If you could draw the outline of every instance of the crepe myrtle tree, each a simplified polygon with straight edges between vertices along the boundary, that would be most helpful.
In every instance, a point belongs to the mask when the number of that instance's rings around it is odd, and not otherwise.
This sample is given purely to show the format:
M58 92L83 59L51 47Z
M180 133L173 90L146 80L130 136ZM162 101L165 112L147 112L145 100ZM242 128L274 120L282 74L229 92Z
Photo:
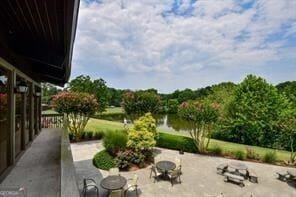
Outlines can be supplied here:
M127 114L132 115L136 117L138 117L145 114L149 112L154 113L158 113L160 110L162 105L161 104L161 100L160 96L155 93L156 92L151 90L148 90L144 91L138 91L134 92L130 91L125 92L122 96L122 100L121 105Z
M86 93L76 92L72 92L68 91L70 92L61 92L54 96L53 99L53 105L54 105L57 112L65 114L66 122L66 126L69 132L73 134L74 140L79 141L86 125L91 115L93 115L98 109L99 105L94 95L93 95Z
M211 138L211 134L214 128L215 124L218 119L219 115L219 105L216 103L212 103L207 100L199 100L195 101L184 102L179 106L178 111L178 115L192 124L192 130L189 130L189 133L195 144L199 152L204 153L202 152L206 152L207 149Z

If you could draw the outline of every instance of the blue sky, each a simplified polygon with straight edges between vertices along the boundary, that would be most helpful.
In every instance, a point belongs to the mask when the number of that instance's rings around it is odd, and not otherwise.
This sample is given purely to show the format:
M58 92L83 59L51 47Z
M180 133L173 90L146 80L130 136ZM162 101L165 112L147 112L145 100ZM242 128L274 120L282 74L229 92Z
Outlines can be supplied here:
M138 89L155 88L162 92L169 92L179 89L191 88L195 89L225 81L240 82L248 74L255 74L263 77L273 84L289 80L296 80L296 0L145 0L81 0L76 38L73 57L71 79L82 74L91 76L93 78L102 78L106 81L108 86L125 89Z

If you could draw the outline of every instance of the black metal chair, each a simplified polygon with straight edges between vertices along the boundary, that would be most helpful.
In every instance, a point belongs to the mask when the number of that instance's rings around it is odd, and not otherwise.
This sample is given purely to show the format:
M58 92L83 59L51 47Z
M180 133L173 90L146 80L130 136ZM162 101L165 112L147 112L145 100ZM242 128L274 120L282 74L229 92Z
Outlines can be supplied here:
M127 196L127 193L130 192L135 192L137 197L138 195L138 175L136 174L134 174L133 178L128 179L127 187L124 190L124 196Z
M173 187L173 180L178 180L179 183L181 183L181 173L182 175L181 170L179 167L179 169L175 169L175 170L169 172L168 175L169 178L171 182L171 183Z
M161 175L162 177L162 173L158 171L155 165L152 165L150 169L151 170L150 174L150 178L151 178L153 173L154 183L155 181L155 180L159 178Z
M99 188L98 188L96 183L94 179L88 178L84 178L83 181L83 188L82 192L84 197L86 197L87 192L93 190L95 190L97 195L97 197L99 197Z

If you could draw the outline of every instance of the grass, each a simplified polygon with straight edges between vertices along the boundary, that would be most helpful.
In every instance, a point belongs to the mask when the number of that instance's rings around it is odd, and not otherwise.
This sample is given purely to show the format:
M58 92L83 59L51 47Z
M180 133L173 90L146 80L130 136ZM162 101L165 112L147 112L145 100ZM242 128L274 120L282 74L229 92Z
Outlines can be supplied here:
M112 114L124 114L124 112L123 108L119 107L109 107L105 109L107 110L102 113L103 114L109 114L107 115Z
M123 108L119 107L109 107L105 109L107 110L102 113L102 114L106 115L115 114L124 114L124 112ZM51 114L55 113L53 114L57 113L55 110L51 109L43 111L42 110L42 114Z
M209 149L214 148L218 146L222 148L224 153L228 153L227 152L231 153L239 151L246 151L246 147L250 148L253 150L262 158L264 157L266 153L273 151L274 149L267 148L255 146L248 146L243 144L239 144L235 143L212 139L211 140L209 145ZM104 120L91 118L88 123L85 129L87 131L98 131L115 130L119 130L124 128L123 124L122 123ZM290 156L290 152L281 150L276 150L277 158L279 160L285 161L289 160ZM120 107L116 107L112 108L107 108L106 112L103 112L107 114L118 113L123 113L122 108ZM189 134L185 132L181 132L162 130L158 129L158 132L167 133L177 135L185 136L189 136ZM42 114L58 113L53 110L45 110L47 111L42 111Z
M50 109L48 110L42 111L42 114L56 114L59 112L54 111L56 110Z
M98 119L91 118L88 123L85 129L87 131L97 131L102 130L100 131L113 130L119 130L124 128L124 125L122 123L110 121Z
M239 151L243 151L246 152L246 147L253 149L262 159L266 153L269 152L273 151L274 149L267 148L255 146L249 146L242 144L240 144L212 139L211 140L209 146L210 149L218 146L221 147L224 153L231 152L231 153ZM90 119L87 125L85 130L90 131L97 131L116 130L123 129L124 127L122 123L104 120L96 119ZM276 150L277 158L279 160L285 161L289 160L290 156L290 152L281 150ZM158 132L173 134L175 135L188 136L188 133L176 132L161 130L158 129Z

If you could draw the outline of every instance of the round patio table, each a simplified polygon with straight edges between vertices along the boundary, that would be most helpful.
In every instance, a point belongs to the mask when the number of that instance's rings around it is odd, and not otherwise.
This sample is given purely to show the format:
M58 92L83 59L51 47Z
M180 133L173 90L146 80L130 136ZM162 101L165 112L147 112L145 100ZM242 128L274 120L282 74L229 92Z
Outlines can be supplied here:
M166 174L167 172L176 168L176 164L174 162L163 160L165 161L160 161L156 163L156 167L161 171L162 171Z
M248 168L245 164L237 162L230 162L228 165L228 167L234 168L236 170L247 170Z
M103 179L100 184L102 188L109 190L116 190L121 189L125 186L127 182L126 178L125 178L121 176L116 175L114 176L109 176Z

